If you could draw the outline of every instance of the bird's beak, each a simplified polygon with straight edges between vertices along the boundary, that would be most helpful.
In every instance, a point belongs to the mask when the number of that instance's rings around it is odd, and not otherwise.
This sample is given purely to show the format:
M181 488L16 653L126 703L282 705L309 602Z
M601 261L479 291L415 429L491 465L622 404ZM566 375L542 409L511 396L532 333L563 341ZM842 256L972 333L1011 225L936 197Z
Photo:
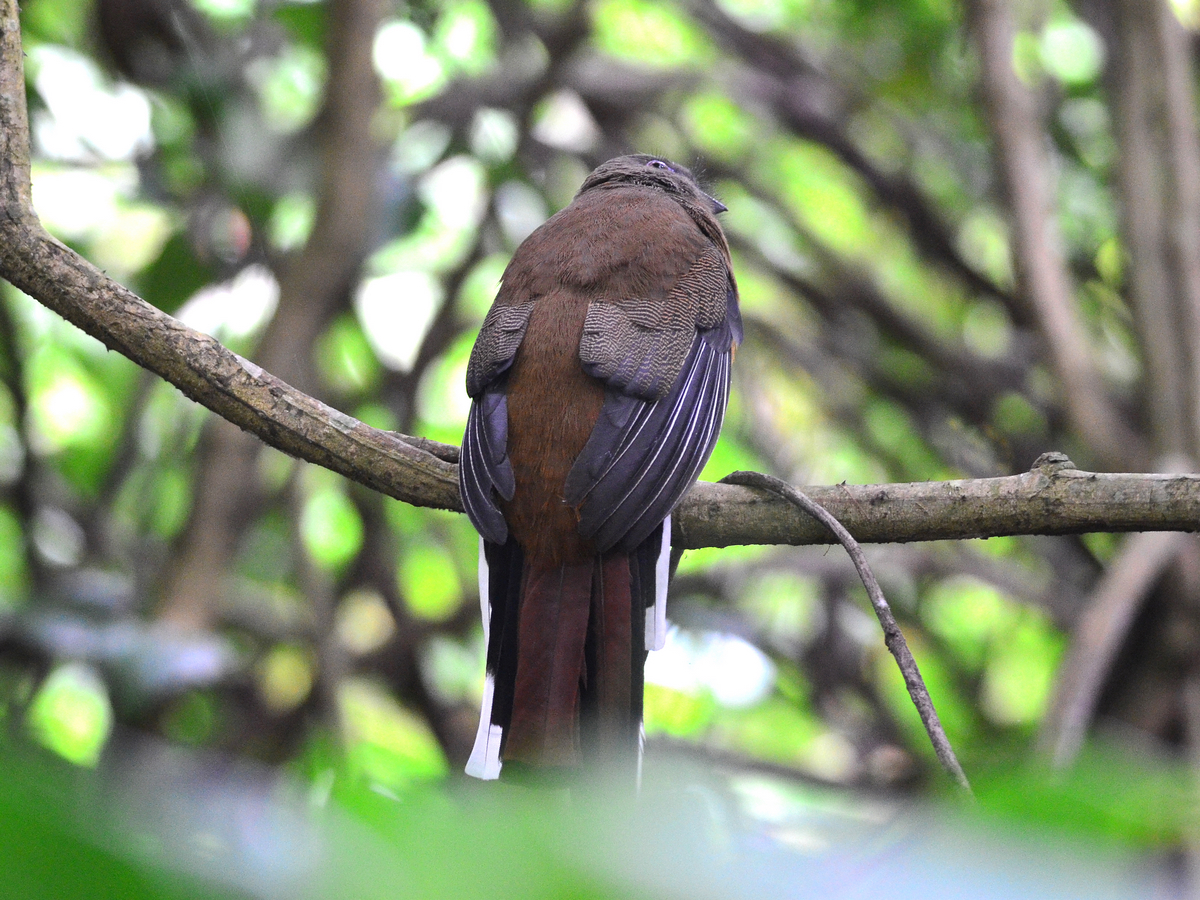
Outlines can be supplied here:
M710 195L705 193L704 196L710 201L713 213L717 214L725 212L728 208L720 201Z

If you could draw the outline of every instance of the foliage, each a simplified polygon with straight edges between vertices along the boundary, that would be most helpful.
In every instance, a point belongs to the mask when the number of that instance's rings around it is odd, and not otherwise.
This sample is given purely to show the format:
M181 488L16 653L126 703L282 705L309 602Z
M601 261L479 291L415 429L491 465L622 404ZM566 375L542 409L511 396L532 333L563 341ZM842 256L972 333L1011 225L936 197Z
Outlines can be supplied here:
M666 766L653 771L656 785L634 805L605 783L578 786L570 804L561 790L525 792L492 788L445 792L411 787L394 796L380 792L326 753L308 754L312 780L302 784L269 770L243 764L232 774L223 762L145 741L126 746L127 766L99 775L6 747L0 772L0 848L5 856L4 895L105 898L382 897L598 898L635 897L943 896L1132 898L1142 896L1147 872L1129 847L1160 844L1178 836L1180 806L1176 773L1110 757L1102 765L1138 773L1156 798L1152 810L1124 803L1104 789L1113 781L1093 771L1041 794L988 784L982 813L884 800L849 802L835 792L758 777Z

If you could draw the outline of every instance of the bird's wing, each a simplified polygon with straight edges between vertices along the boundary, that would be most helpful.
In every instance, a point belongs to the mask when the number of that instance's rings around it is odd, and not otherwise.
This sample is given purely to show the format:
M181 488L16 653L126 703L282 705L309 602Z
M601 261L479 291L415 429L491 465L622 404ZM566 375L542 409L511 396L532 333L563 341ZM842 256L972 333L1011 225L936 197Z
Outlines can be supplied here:
M697 332L709 331L722 325L729 306L731 280L725 258L716 246L709 244L698 254L690 267L661 299L626 298L593 301L589 305L580 343L580 358L585 370L619 392L648 400L662 400L676 383L692 348Z
M525 333L534 304L528 302L514 305L494 305L485 319L469 359L467 373L467 392L473 398L461 449L459 473L461 494L466 512L480 534L489 541L503 545L507 538L507 526L494 498L492 489L506 499L511 499L515 488L513 472L507 453L507 403L502 384L503 377L510 367Z
M696 263L660 304L594 302L590 307L580 348L585 371L605 381L609 389L596 426L567 477L565 501L580 510L579 533L594 540L599 550L635 548L664 520L699 474L719 435L728 397L732 348L741 338L741 323L734 284L722 255L715 247L697 257Z

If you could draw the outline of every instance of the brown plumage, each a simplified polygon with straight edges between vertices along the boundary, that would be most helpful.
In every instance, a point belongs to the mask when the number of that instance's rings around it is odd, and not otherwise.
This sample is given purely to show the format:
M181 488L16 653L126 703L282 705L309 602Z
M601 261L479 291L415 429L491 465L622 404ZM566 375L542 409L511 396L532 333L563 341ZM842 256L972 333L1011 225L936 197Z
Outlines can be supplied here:
M516 251L471 355L466 385L474 402L464 438L461 483L465 506L483 538L485 625L489 628L488 689L477 743L468 772L492 778L505 766L572 767L588 756L637 758L647 607L665 597L663 521L695 478L714 445L727 398L730 358L741 331L728 248L714 214L724 207L700 190L689 171L666 161L639 155L610 160L590 175L573 202L532 234Z

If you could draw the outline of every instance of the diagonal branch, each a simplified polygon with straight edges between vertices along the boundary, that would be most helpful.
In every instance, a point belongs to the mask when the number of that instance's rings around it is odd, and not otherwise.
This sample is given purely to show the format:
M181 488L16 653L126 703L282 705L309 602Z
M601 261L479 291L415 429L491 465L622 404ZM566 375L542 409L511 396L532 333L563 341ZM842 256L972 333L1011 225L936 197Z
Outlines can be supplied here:
M1132 535L1112 562L1095 590L1092 601L1077 623L1069 652L1059 671L1055 695L1039 736L1040 751L1059 769L1070 765L1079 753L1093 714L1116 657L1134 619L1148 595L1182 551L1191 547L1190 540L1180 533L1141 533Z
M29 136L17 0L0 0L0 276L90 335L179 388L185 395L286 453L330 469L398 499L439 508L461 509L455 467L393 434L372 429L310 397L149 304L49 235L39 222L31 202Z
M972 795L971 787L942 726L914 657L872 571L860 546L847 529L831 514L804 494L775 477L752 472L734 472L724 482L761 488L779 496L816 519L836 537L852 560L866 590L883 631L886 645L896 661L910 696L925 728L937 757L948 774L967 795Z

